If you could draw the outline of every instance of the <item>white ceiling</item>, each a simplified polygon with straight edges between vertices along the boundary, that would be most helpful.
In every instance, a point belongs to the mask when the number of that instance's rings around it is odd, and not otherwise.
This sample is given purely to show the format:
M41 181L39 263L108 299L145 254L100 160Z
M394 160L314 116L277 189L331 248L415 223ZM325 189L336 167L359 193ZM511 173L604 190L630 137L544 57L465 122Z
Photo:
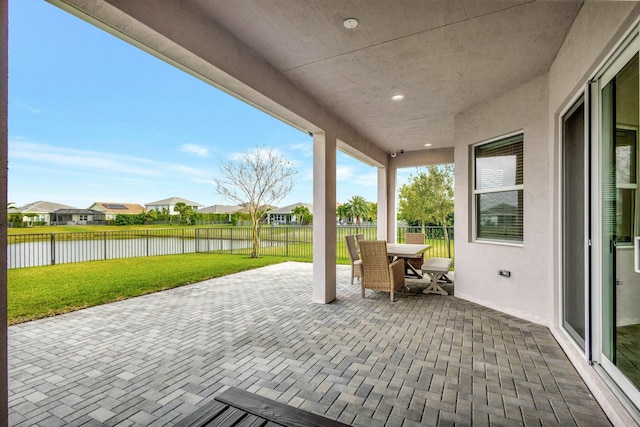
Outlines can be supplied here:
M424 143L432 143L434 148L453 146L453 121L456 114L534 79L548 70L583 1L565 0L560 1L382 0L246 0L190 0L191 4L234 35L299 87L386 151L402 148L406 150L424 149ZM359 26L351 31L343 27L344 18L358 18ZM393 91L401 91L406 97L402 102L394 102L389 99Z

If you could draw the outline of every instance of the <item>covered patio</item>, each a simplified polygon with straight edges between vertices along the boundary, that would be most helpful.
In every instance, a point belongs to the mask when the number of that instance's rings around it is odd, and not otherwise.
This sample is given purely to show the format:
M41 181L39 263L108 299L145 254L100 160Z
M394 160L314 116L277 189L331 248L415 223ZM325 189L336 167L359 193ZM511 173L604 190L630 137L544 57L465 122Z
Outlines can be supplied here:
M332 305L313 304L309 298L312 286L312 265L289 262L16 326L9 327L9 355L10 425L72 426L77 425L172 425L208 402L230 385L356 426L460 426L549 425L606 426L610 423L550 332L545 327L451 296L408 294L391 303L387 294L369 291L363 300L358 285L350 285L349 266L337 266L339 297Z
M10 387L0 386L0 422L6 418L9 389L12 420L18 424L26 414L53 425L66 417L81 422L165 423L178 419L229 384L358 425L455 424L607 424L584 383L615 426L640 425L640 386L636 361L622 358L624 330L640 326L640 275L633 261L640 258L640 247L631 245L640 232L640 186L636 178L640 165L640 3L636 1L447 1L377 0L363 1L219 0L49 0L56 5L200 79L313 136L313 265L266 269L269 280L253 272L190 287L11 328L8 354L6 337L0 337L0 365L10 356ZM387 295L360 300L358 289L347 286L348 271L336 265L336 153L337 149L377 168L377 238L395 243L397 169L447 163L455 163L455 297L410 296L390 305ZM1 145L0 160L7 165L6 101ZM0 276L0 311L6 312L6 273ZM0 192L6 203L6 172L2 168ZM6 250L6 235L0 234L0 251ZM7 369L0 369L0 383L6 384ZM7 28L6 1L0 17ZM7 54L7 31L0 40ZM7 101L7 78L0 89ZM0 65L8 77L6 54Z

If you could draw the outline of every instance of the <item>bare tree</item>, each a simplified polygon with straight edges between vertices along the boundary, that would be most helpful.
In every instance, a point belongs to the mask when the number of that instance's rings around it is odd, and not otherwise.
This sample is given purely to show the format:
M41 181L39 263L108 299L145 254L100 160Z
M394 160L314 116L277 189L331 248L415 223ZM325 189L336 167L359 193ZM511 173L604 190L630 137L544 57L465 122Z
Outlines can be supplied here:
M260 247L260 233L263 219L266 214L268 205L278 203L293 189L294 178L298 173L293 164L275 149L262 147L256 147L243 153L238 157L222 164L220 177L215 179L218 194L239 205L244 205L248 209L252 223L252 241L253 247L251 257L258 258Z

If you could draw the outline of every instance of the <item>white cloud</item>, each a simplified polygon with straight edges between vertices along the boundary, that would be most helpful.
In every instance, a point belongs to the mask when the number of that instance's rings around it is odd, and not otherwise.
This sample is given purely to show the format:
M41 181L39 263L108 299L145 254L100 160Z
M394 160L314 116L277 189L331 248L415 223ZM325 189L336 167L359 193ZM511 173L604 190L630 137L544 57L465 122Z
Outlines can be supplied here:
M26 104L23 104L19 103L21 104L17 104L17 106L23 109L35 114L40 114L44 112L41 110Z
M195 178L197 179L193 179L193 181L200 183L211 185L215 185L215 182L213 178L207 179Z
M188 153L194 154L201 157L209 157L210 155L209 149L205 147L195 144L183 144L181 147L180 151Z
M364 187L377 187L378 181L378 177L377 172L373 172L375 173L371 173L361 174L357 175L352 181L355 186Z
M350 166L343 165L339 165L337 166L336 167L336 180L339 181L343 181L351 179L351 178L354 174L354 168Z
M131 176L157 177L173 175L177 172L183 174L190 179L210 177L210 171L173 163L161 162L144 158L102 152L64 148L41 144L18 141L11 141L9 145L9 161L18 159L37 164L47 168L63 167L65 171L70 169L78 172L89 171L95 173L99 171L113 173L120 177Z
M303 156L306 157L312 157L313 155L313 143L311 142L303 142L295 144L294 144L289 148L293 151L298 151L302 152Z
M160 175L159 171L152 167L146 159L140 159L106 153L55 147L42 144L38 144L26 142L9 143L9 159L20 159L38 163L42 163L48 166L54 165L68 167L72 167L78 169L85 169L89 168L122 173L123 172L137 175L154 176Z

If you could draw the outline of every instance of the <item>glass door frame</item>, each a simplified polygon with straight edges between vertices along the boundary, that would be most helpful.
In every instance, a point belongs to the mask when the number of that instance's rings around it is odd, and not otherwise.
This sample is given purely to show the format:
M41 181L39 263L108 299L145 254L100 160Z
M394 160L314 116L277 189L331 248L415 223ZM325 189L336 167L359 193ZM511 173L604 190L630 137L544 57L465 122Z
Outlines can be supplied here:
M603 348L604 340L604 288L605 284L604 271L604 245L609 246L609 242L603 242L603 211L604 207L603 198L603 160L602 119L603 115L602 100L602 91L605 87L640 50L640 37L636 25L628 36L622 41L609 60L605 62L590 83L589 110L591 149L591 215L592 238L591 277L591 334L591 341L592 359L595 365L614 385L613 390L621 393L638 407L640 400L640 392L630 380L605 356Z

